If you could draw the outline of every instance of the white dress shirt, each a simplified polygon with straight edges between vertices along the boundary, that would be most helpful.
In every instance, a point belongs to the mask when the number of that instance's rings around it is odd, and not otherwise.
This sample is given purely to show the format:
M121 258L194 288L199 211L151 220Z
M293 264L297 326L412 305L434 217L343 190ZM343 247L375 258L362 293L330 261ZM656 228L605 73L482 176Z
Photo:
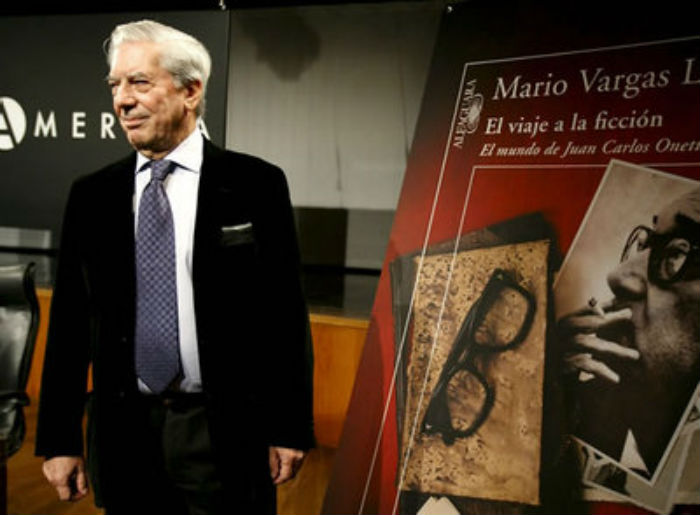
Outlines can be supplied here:
M203 136L196 128L184 141L164 158L174 162L177 166L166 178L164 185L173 216L175 242L177 290L178 297L179 345L183 377L178 389L188 392L198 392L202 390L195 319L192 274L193 243L199 184L203 153ZM139 205L142 193L151 179L151 171L148 158L139 153L137 155L134 200L134 212L138 213ZM139 389L143 392L149 393L148 387L139 379ZM134 216L136 226L138 223L138 216Z

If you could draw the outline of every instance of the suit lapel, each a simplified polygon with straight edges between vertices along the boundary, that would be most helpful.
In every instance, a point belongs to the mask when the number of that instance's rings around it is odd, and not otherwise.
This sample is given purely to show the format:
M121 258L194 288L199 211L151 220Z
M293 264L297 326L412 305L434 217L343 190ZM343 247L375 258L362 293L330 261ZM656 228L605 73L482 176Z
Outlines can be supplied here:
M242 183L244 170L233 170L233 161L227 158L226 152L204 139L204 151L199 188L194 240L194 272L196 276L198 266L204 266L208 261L208 252L213 251L219 240L221 226L238 217L244 217L248 200L244 197L246 189Z
M107 228L106 236L113 242L111 246L113 260L111 268L114 274L114 284L120 286L116 298L125 323L127 332L131 331L134 321L133 299L135 298L135 246L134 223L134 190L136 153L116 165L115 173L111 177L112 182L109 186L109 202L105 203L107 218L111 223Z
M193 250L193 272L195 308L199 322L200 310L205 304L208 296L221 294L219 292L208 290L215 288L217 283L216 275L226 271L216 270L216 256L219 251L222 226L251 221L248 207L249 203L245 196L249 190L245 186L245 170L235 169L236 161L231 155L215 146L205 138L199 188ZM227 266L236 266L236 263L227 263Z
M216 236L215 229L215 211L216 193L219 187L218 180L218 169L217 162L221 152L205 138L197 204L193 250L193 275L196 279L199 275L200 267L209 261L207 257Z

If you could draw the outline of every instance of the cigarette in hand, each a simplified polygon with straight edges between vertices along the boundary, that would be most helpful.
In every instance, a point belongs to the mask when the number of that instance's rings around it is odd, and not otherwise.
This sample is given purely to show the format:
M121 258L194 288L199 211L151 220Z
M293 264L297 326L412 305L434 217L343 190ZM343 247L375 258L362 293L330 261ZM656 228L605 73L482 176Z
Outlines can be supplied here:
M603 310L595 297L591 297L588 301L588 304L591 309L597 314L601 316L605 316L605 314L604 310Z

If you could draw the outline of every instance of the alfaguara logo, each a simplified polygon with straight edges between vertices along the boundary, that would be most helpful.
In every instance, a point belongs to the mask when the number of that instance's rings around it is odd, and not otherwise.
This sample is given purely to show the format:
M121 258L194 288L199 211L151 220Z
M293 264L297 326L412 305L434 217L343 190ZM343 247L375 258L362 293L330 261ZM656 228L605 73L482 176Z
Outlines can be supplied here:
M9 151L18 147L26 136L42 139L59 139L59 127L55 110L37 110L33 117L27 115L18 101L8 96L0 96L0 151ZM87 139L88 115L86 111L71 111L65 121L61 116L62 123L60 127L60 133L67 132L72 140ZM105 140L112 140L116 139L115 129L117 122L115 115L109 112L100 112L99 117L99 138ZM91 114L90 121L90 128L94 131L93 125L96 125ZM67 121L67 127L63 123ZM91 133L91 137L97 134Z

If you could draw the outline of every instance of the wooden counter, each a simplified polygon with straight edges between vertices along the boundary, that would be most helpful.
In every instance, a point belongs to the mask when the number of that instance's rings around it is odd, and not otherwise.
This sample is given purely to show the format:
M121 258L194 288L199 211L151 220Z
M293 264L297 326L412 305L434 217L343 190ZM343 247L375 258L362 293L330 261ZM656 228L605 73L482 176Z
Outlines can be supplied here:
M319 314L311 314L311 324L314 352L314 408L315 430L318 444L322 446L337 447L340 438L357 371L369 324L367 320L351 319Z
M33 403L38 399L40 390L41 372L43 367L50 309L52 290L38 288L37 293L40 313L39 324L33 357L26 391Z
M312 313L310 318L314 350L314 412L317 441L320 446L336 447L338 444L368 327L367 320ZM37 293L40 307L40 321L34 355L27 388L27 392L33 403L39 398L41 374L44 359L51 298L52 292L48 289L38 289Z

